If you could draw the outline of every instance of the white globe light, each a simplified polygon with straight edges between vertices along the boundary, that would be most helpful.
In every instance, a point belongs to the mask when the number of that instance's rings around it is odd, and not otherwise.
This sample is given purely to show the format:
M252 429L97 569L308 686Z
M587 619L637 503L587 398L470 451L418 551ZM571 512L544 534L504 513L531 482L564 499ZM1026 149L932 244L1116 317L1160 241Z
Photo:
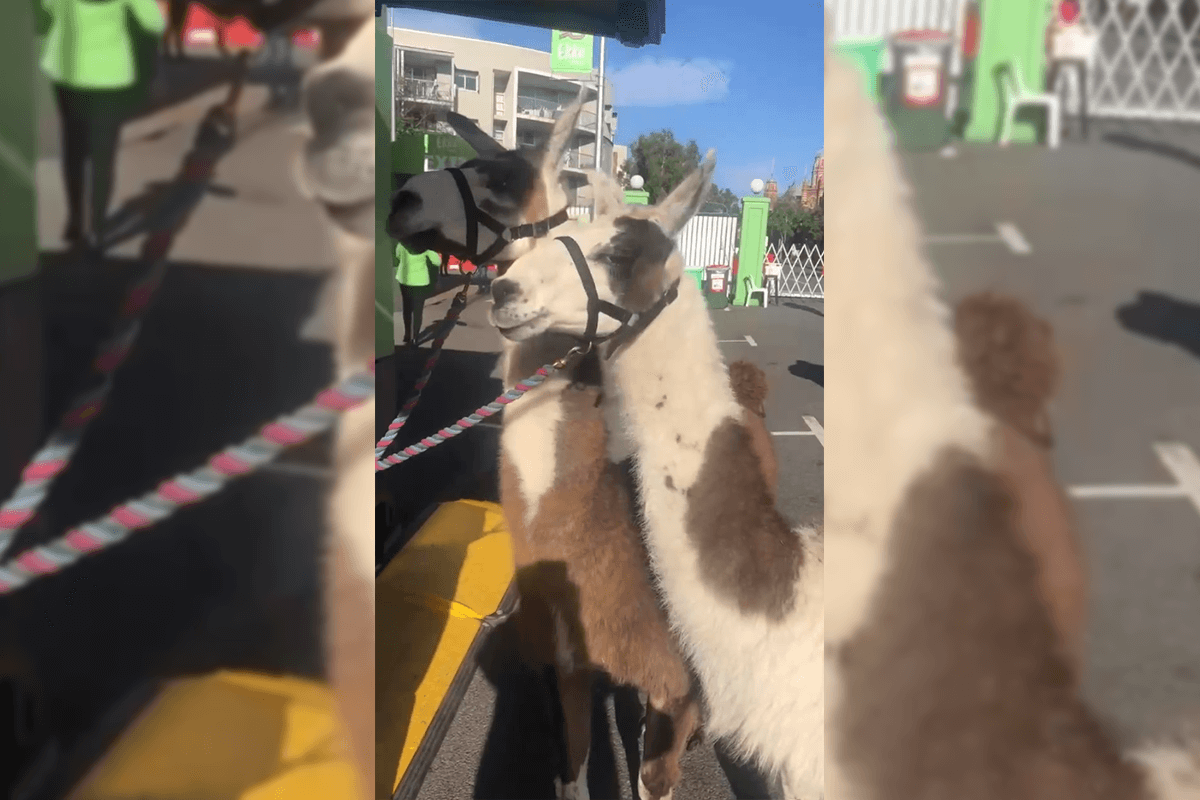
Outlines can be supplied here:
M644 183L644 179L639 175L633 175L630 182L632 188L635 190L639 190L643 187Z
M753 193L758 194L762 192L764 188L764 184L763 180L757 178L752 180L750 185Z

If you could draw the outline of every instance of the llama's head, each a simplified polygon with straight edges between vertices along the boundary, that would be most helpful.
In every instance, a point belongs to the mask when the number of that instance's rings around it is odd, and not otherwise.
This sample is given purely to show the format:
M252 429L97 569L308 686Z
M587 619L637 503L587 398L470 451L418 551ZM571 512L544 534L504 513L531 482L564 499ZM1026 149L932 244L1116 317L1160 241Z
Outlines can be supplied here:
M551 227L567 221L567 195L560 183L563 155L576 130L586 90L581 89L578 99L559 116L545 144L536 149L509 151L463 116L451 112L445 121L477 152L477 157L457 167L419 174L407 180L393 195L386 225L387 234L412 250L430 249L482 263L510 262L529 249L535 235L545 235ZM536 229L517 229L533 225Z
M659 204L653 207L624 205L621 188L609 177L596 172L592 178L595 199L594 222L574 229L569 236L541 239L531 250L513 263L505 276L493 283L491 321L509 340L522 341L549 330L585 338L605 338L614 334L629 317L653 310L682 277L684 263L673 242L676 235L700 207L709 188L715 164L715 151L710 150L702 164Z

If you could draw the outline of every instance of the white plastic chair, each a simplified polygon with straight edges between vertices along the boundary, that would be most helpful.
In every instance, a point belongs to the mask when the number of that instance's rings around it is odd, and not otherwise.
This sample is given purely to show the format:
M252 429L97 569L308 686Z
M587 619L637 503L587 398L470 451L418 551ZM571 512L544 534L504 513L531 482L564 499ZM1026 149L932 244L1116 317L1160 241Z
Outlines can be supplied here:
M1007 146L1011 141L1012 131L1017 111L1022 107L1041 106L1045 108L1047 117L1047 144L1050 149L1056 149L1059 145L1061 130L1061 110L1058 96L1050 93L1037 93L1028 89L1016 64L1012 62L1007 62L1001 66L1000 77L1001 85L1006 96L999 141L1000 146Z
M769 301L768 290L765 281L762 286L755 287L751 277L747 276L742 279L747 290L746 305L750 305L756 295L761 298L762 307L767 308Z

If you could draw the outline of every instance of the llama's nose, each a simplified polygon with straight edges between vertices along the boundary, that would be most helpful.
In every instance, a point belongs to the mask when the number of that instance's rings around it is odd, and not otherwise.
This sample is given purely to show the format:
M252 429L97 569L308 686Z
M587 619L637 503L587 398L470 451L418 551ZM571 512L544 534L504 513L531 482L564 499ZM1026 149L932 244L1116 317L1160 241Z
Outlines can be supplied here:
M507 302L518 294L518 287L516 283L509 279L496 279L492 284L491 289L491 293L494 304L497 308L504 306Z

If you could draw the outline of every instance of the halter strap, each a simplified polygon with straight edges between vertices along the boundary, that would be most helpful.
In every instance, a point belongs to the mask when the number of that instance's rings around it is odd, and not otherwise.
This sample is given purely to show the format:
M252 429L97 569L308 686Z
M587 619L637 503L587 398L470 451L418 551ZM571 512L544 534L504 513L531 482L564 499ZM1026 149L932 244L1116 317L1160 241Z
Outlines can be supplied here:
M468 181L459 168L451 167L445 170L450 173L456 184L462 199L466 221L466 248L476 262L481 265L488 263L512 242L524 238L539 238L548 235L550 230L567 222L570 218L566 207L552 216L537 222L508 227L478 207L474 200ZM487 250L481 253L478 250L478 230L481 223L495 233L497 238Z
M599 297L593 277L580 247L572 237L560 236L555 239L562 243L571 257L588 298L588 318L583 339L589 350L594 344L612 340L613 344L604 357L609 358L619 349L628 344L650 325L663 310L678 297L679 279L673 282L664 294L646 311L639 314L620 307ZM619 324L618 330L602 337L596 334L600 313L616 320Z

